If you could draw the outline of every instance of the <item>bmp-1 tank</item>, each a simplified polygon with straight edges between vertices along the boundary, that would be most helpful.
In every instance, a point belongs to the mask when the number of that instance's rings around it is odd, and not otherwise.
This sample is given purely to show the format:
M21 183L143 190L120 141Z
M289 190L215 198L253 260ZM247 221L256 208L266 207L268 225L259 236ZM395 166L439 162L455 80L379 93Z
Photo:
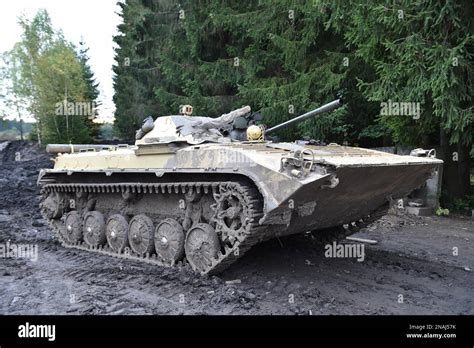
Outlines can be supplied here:
M406 195L422 184L443 163L426 151L416 151L417 156L401 156L360 148L335 145L319 145L306 141L288 143L267 141L267 135L279 129L332 110L342 105L339 99L268 130L258 124L262 117L247 106L216 118L189 116L191 107L185 106L181 115L145 119L137 135L136 145L48 145L48 151L58 154L53 169L42 169L38 180L42 193L41 211L56 232L63 246L166 266L177 266L188 262L193 270L201 274L212 274L223 270L257 243L270 238L292 234L310 232L321 239L341 238L353 233L383 215L389 201Z

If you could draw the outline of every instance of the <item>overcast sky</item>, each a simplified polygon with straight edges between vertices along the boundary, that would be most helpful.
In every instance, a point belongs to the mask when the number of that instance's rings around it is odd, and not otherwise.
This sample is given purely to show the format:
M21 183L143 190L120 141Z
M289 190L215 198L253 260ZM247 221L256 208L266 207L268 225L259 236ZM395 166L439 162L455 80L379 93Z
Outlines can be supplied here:
M40 8L48 10L54 28L62 30L66 39L77 45L82 37L89 49L90 64L97 80L100 84L101 100L103 104L100 108L100 117L113 116L114 106L112 100L113 93L112 70L114 59L113 43L112 38L117 32L117 26L120 22L120 18L117 14L120 9L117 5L117 0L6 0L0 2L0 52L10 50L16 42L20 40L21 31L17 23L17 17L24 13L28 18L32 18Z

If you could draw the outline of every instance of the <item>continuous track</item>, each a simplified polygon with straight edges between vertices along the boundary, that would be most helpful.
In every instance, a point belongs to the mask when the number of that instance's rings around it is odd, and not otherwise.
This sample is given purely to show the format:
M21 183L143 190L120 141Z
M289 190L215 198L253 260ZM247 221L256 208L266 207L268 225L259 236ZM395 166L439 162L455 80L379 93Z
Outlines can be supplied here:
M110 256L154 264L165 267L181 266L188 262L193 269L203 275L220 273L234 262L254 245L272 237L273 233L265 226L257 225L262 215L263 202L258 190L249 183L223 181L216 182L145 183L141 182L102 183L45 183L42 188L43 202L51 193L56 193L60 199L57 203L60 214L54 219L43 205L42 213L50 224L64 247L93 252ZM192 223L186 224L185 220L191 217L183 215L179 220L179 225L183 226L186 238L192 228L197 226L202 229L201 233L203 237L206 231L217 235L219 239L219 251L212 253L212 241L198 239L194 254L212 254L210 258L195 262L185 256L176 261L165 262L154 252L143 254L136 253L128 246L116 251L104 240L96 246L92 246L82 238L72 243L64 238L66 226L65 221L68 212L77 211L82 221L90 211L96 211L85 206L75 208L68 207L67 200L71 197L92 197L96 200L116 193L115 198L122 197L124 203L127 196L139 194L142 198L146 195L153 195L159 210L164 195L173 195L192 204L193 197L207 195L209 200L202 204L209 204L207 208L212 210L212 218L203 222L201 217L194 217ZM367 217L343 226L314 231L311 234L318 243L327 243L345 238L378 219L387 212L385 206ZM106 217L114 214L109 211L100 211ZM133 215L142 215L140 211L135 211ZM155 217L154 226L159 223Z
M217 203L221 195L229 191L235 192L241 199L242 209L241 214L245 214L245 223L236 233L231 245L224 243L214 259L203 269L197 269L191 265L195 270L202 274L214 274L222 271L241 256L255 244L266 238L264 227L258 225L258 221L262 214L262 202L257 190L247 183L225 182L197 182L173 183L147 183L126 182L122 183L56 183L46 184L42 187L43 201L53 192L58 193L61 198L65 199L70 195L80 193L92 194L98 198L109 193L120 193L124 195L132 193L143 193L157 196L157 200L163 195L181 195L184 199L186 195L201 194L212 194L216 202L209 207L214 210L214 216L212 224L216 231L223 229L218 217ZM175 263L167 263L160 260L156 253L141 255L134 252L128 246L116 253L107 243L96 246L90 246L82 239L76 243L71 243L65 240L64 236L65 222L65 214L60 218L52 219L48 217L47 211L43 207L42 211L44 216L50 224L64 247L69 248L88 251L115 257L155 264L164 267L180 266L187 262L186 257ZM78 210L82 217L87 213L87 209Z

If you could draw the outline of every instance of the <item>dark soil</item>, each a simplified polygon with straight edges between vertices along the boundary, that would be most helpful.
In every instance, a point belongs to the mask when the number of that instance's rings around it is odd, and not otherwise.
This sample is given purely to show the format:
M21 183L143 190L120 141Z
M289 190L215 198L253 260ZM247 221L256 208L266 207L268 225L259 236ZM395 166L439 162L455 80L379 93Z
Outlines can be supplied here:
M474 314L473 293L474 219L465 217L413 217L394 211L355 236L377 240L378 244L365 246L365 260L359 263L355 258L326 258L324 247L315 243L309 236L293 236L278 240L272 240L256 246L218 277L202 277L194 275L188 268L170 269L62 248L39 213L39 192L36 184L38 169L52 166L51 157L30 142L11 142L7 146L0 144L0 243L33 244L38 246L38 261L14 258L0 258L0 314ZM452 255L456 247L459 255ZM241 280L230 284L225 281Z

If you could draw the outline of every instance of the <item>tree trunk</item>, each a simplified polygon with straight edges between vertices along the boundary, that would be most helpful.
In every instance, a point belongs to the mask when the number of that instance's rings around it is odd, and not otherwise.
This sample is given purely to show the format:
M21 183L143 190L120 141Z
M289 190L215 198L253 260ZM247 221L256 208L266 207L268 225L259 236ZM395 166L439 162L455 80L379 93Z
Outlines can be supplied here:
M23 123L23 121L21 118L19 122L20 128L20 133L21 141L24 141Z
M40 145L42 144L41 133L41 124L39 118L37 118L37 134L38 144Z
M466 196L471 194L470 175L471 160L470 155L470 148L461 144L457 144L459 156L458 167L458 173L460 190L461 196Z
M23 125L23 121L22 117L18 103L16 103L16 109L19 121L20 133L21 141L24 141L24 134L23 129L24 129Z
M457 198L465 198L465 196L470 194L470 161L469 148L460 144L449 145L449 136L443 128L440 132L440 144L441 150L438 157L444 161L443 170L442 189L443 193L442 200L442 205L446 206Z

